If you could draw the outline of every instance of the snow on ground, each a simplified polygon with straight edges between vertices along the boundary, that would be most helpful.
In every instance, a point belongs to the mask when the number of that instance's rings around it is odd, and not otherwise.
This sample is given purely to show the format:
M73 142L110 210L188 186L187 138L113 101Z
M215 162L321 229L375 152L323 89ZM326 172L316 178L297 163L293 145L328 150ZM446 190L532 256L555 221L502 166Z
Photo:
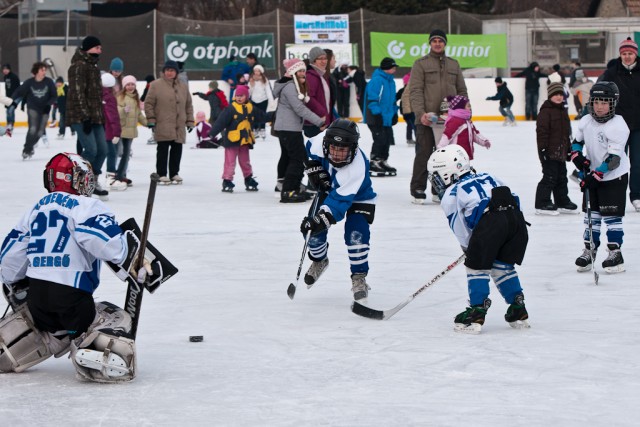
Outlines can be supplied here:
M531 330L512 330L502 319L507 306L492 285L493 303L481 336L453 333L453 317L467 306L465 267L456 268L388 321L363 319L350 312L351 297L348 261L340 223L330 230L330 268L310 291L301 285L293 302L286 295L286 287L294 280L303 243L298 228L310 204L280 204L273 190L280 144L271 136L257 144L250 156L261 191L246 193L238 169L234 194L220 192L224 150L194 150L195 136L191 133L181 161L184 185L158 188L149 239L180 268L181 272L144 300L138 336L138 378L129 384L101 385L76 381L71 361L51 359L21 374L0 375L0 424L8 426L81 425L168 426L458 426L470 423L482 426L529 426L636 425L640 410L635 399L640 382L637 302L640 297L638 257L640 216L628 204L623 251L628 272L616 275L602 273L599 286L595 286L590 273L577 274L573 264L582 249L582 215L534 216L534 192L541 173L535 149L535 124L530 122L504 129L499 122L480 122L476 125L494 143L489 152L479 146L474 166L503 178L520 197L530 226L530 242L524 265L518 268L530 314ZM374 178L374 186L379 196L372 236L369 306L379 309L393 308L459 256L460 250L438 205L411 205L408 191L414 150L405 144L404 125L395 127L397 144L392 148L389 162L399 170L396 178ZM39 146L33 159L22 161L20 155L26 129L20 128L12 138L0 138L3 173L0 233L7 234L23 212L43 194L42 169L50 157L60 150L74 151L75 141L70 137L58 142L49 128L50 147ZM129 176L135 185L123 193L111 193L108 203L121 222L132 215L142 224L150 174L155 166L155 146L145 144L149 132L141 127L141 136L135 141ZM123 304L125 288L106 267L95 299ZM363 149L369 154L371 141L368 129L361 125ZM570 181L570 198L579 204L579 187ZM189 343L189 335L204 335L204 343ZM606 251L599 251L598 267Z

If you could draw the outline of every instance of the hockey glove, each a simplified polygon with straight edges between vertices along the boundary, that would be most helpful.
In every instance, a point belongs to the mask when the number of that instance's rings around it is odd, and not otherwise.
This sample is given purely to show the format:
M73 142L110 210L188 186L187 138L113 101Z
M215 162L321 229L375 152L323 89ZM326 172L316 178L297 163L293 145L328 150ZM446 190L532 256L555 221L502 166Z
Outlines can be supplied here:
M305 172L314 188L323 191L329 191L331 188L331 179L327 171L323 167L320 161L313 160L305 162Z
M589 169L591 164L589 160L583 155L582 151L577 151L575 150L570 153L570 159L578 170L587 170Z
M90 120L85 120L82 122L83 132L87 135L89 135L91 133L92 129L92 124Z
M603 179L603 172L597 171L593 171L586 175L580 183L581 191L585 192L583 191L590 189L595 189Z
M301 232L305 234L310 230L312 235L314 235L326 230L330 228L330 226L336 223L335 219L331 213L326 211L319 211L315 216L311 217L305 217L301 224Z

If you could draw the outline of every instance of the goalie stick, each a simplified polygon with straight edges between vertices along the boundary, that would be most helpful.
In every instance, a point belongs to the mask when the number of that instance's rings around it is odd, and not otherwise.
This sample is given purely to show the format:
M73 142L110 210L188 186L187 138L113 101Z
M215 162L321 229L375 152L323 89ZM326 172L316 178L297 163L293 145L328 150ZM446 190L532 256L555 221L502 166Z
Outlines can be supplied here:
M356 301L353 302L352 307L352 312L363 317L379 320L388 320L425 290L431 286L459 264L463 262L467 255L463 254L434 277L427 283L425 284L404 301L392 309L382 311L373 309L363 305Z
M311 234L310 229L305 236L305 242L303 248L302 253L299 264L296 277L296 281L291 283L290 284L287 289L287 294L292 301L294 297L296 290L297 285L299 281L304 260L307 250ZM317 192L314 199L311 211L314 214L316 210L320 199L320 192Z
M132 324L130 333L135 341L138 325L142 299L144 288L144 284L138 283L130 274L127 278L127 291L125 301L125 309L132 319ZM141 235L139 252L138 257L134 264L136 273L144 265L144 258L149 230L152 211L159 177L156 173L152 173L150 177L150 183L148 197L146 205L145 215Z

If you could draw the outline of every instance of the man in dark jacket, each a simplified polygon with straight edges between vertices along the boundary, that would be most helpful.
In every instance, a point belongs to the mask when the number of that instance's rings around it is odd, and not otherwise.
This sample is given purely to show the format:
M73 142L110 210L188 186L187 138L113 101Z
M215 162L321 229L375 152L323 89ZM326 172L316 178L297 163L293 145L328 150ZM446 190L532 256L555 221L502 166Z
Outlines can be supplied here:
M527 120L536 120L538 112L538 101L540 85L539 83L539 79L548 75L540 72L540 68L538 62L533 62L524 70L514 76L517 77L523 77L526 79L525 84L525 115Z
M14 92L20 85L20 80L16 74L12 72L10 64L3 64L2 71L4 76L5 90L6 96L11 98ZM15 109L11 109L7 105L7 128L12 130L15 122Z
M100 40L93 36L88 36L83 39L81 46L77 48L68 71L69 90L67 97L66 121L73 131L77 132L79 144L82 148L82 156L91 163L96 179L94 194L104 200L108 197L108 192L100 184L99 177L107 152L107 148L103 124L104 120L102 102L102 89L100 72L97 65L102 49Z
M356 92L356 96L357 100L362 112L363 118L365 110L364 105L365 94L367 83L365 73L362 69L361 71L358 66L352 65L348 67L349 73L349 77L345 80L349 83L353 82L355 86Z
M616 83L620 91L619 101L614 112L623 117L630 131L630 135L627 141L631 166L629 177L629 196L635 210L640 212L640 66L637 60L638 46L630 37L621 42L619 47L620 57L616 59L598 79L598 81L607 81Z

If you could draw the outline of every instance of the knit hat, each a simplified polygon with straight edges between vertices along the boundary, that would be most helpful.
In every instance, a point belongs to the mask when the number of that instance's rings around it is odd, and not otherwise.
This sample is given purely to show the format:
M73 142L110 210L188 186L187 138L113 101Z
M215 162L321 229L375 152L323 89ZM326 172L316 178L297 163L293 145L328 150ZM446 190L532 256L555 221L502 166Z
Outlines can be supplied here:
M248 97L249 95L249 88L245 85L238 85L235 90L235 96L243 96Z
M585 76L584 70L580 69L579 69L575 71L575 78L578 80L580 80L584 78Z
M552 68L555 72L559 72L561 67L560 66L559 64L554 64L552 67Z
M444 41L445 45L447 44L447 37L444 31L440 30L441 29L436 29L431 32L429 36L429 43L435 38L439 38Z
M457 95L455 96L447 96L446 100L447 99L449 110L464 109L469 101L469 99L465 96L461 95Z
M171 60L167 60L164 65L162 70L163 72L167 69L172 69L176 71L177 74L179 72L179 68L177 63L175 61Z
M64 79L60 76L57 78L56 78L55 82L58 83L64 83Z
M122 85L123 89L127 84L132 83L135 85L137 83L137 79L132 75L128 75L122 78Z
M313 47L309 52L308 57L310 63L314 63L319 56L325 55L326 57L326 52L322 48L315 46L317 47Z
M262 65L258 64L256 64L253 68L254 71L258 71L262 74L266 73L265 72L264 67Z
M111 88L115 86L116 84L116 80L114 76L112 74L108 73L103 73L101 76L102 87L107 88Z
M549 84L547 88L548 99L549 98L550 98L554 95L559 93L564 95L564 87L562 83L556 82L552 82L554 83Z
M306 70L306 65L302 60L294 58L283 60L283 64L285 68L285 73L289 76L294 77L295 73L301 70Z
M102 45L100 41L97 37L89 35L84 38L81 44L81 50L86 52L94 47Z
M210 81L208 86L209 86L210 89L215 91L216 90L218 89L218 82L215 80L211 81Z
M627 39L622 41L619 46L619 52L622 53L626 51L632 52L633 53L637 55L638 53L638 46L636 42L629 37L627 37Z
M205 113L202 111L198 111L196 114L196 122L204 122L206 119Z
M380 64L380 69L383 70L389 70L397 66L396 62L391 58L387 57L383 58L383 59Z
M114 57L111 61L109 69L111 71L116 71L123 72L124 68L123 60L118 57Z
M502 78L498 76L498 77L495 78L494 82L497 83L503 83L503 82Z

